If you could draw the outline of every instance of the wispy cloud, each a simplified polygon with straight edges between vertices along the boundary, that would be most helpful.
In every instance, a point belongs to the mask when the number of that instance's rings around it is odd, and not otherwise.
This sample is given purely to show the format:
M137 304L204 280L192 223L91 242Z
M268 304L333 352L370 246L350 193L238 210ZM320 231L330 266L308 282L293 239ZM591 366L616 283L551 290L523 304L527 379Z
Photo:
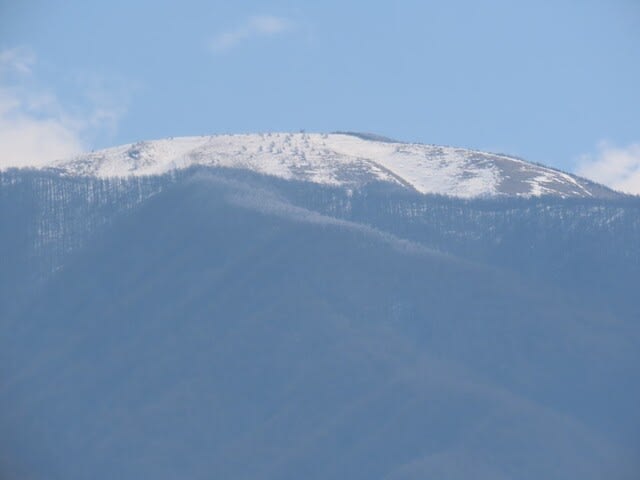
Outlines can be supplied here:
M580 175L624 192L635 194L640 194L640 143L636 143L623 147L613 146L606 142L601 142L598 147L598 153L594 155L585 155L581 157L576 172Z
M285 32L291 29L293 25L291 21L285 18L271 15L252 16L236 28L220 33L213 38L210 44L212 51L219 53L229 51L240 44L253 38L274 36Z
M111 94L99 77L82 75L72 81L78 97L71 103L61 101L61 97L49 88L40 84L36 75L38 59L36 53L25 47L0 50L0 168L44 165L53 160L68 157L87 149L91 139L100 133L113 131L127 107L123 96Z
M30 74L35 63L36 59L34 52L25 47L14 47L0 50L0 75L15 74Z

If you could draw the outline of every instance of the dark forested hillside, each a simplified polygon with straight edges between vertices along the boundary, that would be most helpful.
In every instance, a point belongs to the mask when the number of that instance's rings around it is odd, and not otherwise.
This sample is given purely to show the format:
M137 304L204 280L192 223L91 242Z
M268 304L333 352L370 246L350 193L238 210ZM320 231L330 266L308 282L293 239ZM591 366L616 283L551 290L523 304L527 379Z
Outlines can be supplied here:
M635 291L640 270L640 202L637 198L561 200L556 198L464 200L414 194L382 184L351 191L221 169L192 169L168 176L118 180L63 176L55 172L10 171L0 174L0 477L43 479L201 479L216 478L289 479L309 478L452 479L635 479L640 471L640 302Z

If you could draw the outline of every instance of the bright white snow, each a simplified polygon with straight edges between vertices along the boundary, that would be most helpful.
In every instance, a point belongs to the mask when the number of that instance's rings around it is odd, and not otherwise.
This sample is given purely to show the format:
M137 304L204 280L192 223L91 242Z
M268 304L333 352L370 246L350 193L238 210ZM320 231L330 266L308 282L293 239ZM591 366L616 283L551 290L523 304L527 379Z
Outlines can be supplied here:
M71 159L59 160L37 168L57 168L70 175L86 175L102 177L119 177L157 175L197 165L246 169L272 176L351 188L375 181L390 182L411 188L421 193L432 193L467 198L500 195L534 196L548 194L564 196L590 196L588 184L581 179L544 167L506 156L450 147L390 142L366 139L356 135L342 134L273 133L269 134L225 135L173 138L130 144L81 155ZM0 170L8 168L12 165L0 165Z

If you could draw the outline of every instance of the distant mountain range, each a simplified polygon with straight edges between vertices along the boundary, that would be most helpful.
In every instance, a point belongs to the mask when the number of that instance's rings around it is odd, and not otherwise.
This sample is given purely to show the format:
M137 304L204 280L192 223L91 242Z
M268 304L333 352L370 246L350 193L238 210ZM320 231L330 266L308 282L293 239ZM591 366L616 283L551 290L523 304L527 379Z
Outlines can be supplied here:
M467 198L495 196L544 196L613 198L621 194L590 181L544 166L530 163L513 157L459 148L398 142L380 136L354 133L314 134L300 133L273 133L273 134L227 135L175 138L136 143L85 154L74 158L53 162L46 167L58 169L67 174L106 177L157 175L194 166L222 167L243 169L287 179L307 181L319 184L355 188L374 182L387 182L424 194L436 194Z
M310 134L303 133L176 138L122 146L31 169L0 168L0 478L41 480L326 479L566 480L637 479L640 472L640 296L640 198L626 196L577 177L505 156L446 147L406 144L360 134Z

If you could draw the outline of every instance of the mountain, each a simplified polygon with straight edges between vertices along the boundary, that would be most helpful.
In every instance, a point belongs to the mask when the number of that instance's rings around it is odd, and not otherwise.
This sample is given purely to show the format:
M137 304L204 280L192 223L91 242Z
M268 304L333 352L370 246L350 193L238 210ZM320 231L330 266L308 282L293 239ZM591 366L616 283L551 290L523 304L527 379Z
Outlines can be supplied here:
M356 188L372 182L386 182L425 194L437 194L468 198L492 196L534 196L551 195L563 197L615 197L619 194L585 179L508 156L451 147L402 143L377 136L360 134L284 134L277 133L255 135L224 135L165 139L126 145L79 156L73 159L54 162L49 165L71 175L88 175L102 177L123 177L131 175L157 175L196 165L245 169L286 179L307 181L319 184Z
M167 153L169 146L193 142L175 139L140 145L139 164L128 163L130 146L95 153L48 169L0 171L0 422L0 477L41 479L234 478L275 479L321 478L636 479L640 470L640 383L640 305L636 289L640 268L640 200L594 188L591 195L529 195L507 194L448 196L425 194L416 187L424 171L395 180L376 176L370 163L363 175L342 178L348 160L327 164L322 177L294 167L296 160L283 154L267 158L282 169L265 171L239 161L240 153L224 165L224 149L204 155ZM397 144L340 134L328 139L376 146Z

